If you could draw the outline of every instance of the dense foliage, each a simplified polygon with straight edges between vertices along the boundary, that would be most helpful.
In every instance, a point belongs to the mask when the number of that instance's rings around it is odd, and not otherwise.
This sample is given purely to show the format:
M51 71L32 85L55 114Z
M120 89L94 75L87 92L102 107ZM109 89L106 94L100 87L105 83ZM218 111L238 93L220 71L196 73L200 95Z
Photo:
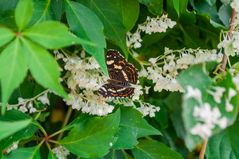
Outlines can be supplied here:
M36 159L75 159L79 158L104 159L195 159L199 158L216 159L239 159L239 123L237 119L239 102L239 69L238 65L239 45L239 2L234 0L104 0L0 0L0 73L1 95L0 136L0 158L7 159L17 159L21 158ZM134 65L137 69L138 83L132 86L134 90L134 95L124 98L105 98L97 92L109 78L105 55L108 49L118 50L126 60Z

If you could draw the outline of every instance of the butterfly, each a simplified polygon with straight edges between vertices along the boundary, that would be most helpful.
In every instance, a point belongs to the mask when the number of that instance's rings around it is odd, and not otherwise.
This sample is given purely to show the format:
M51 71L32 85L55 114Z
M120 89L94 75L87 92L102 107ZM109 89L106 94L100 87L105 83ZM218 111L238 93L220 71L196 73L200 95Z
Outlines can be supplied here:
M109 78L108 83L107 83L100 87L99 92L103 97L127 97L131 96L134 92L134 87L133 89L132 84L136 84L138 79L138 76L136 68L130 63L128 63L122 55L116 50L111 49L107 51L106 56L106 62L110 79Z

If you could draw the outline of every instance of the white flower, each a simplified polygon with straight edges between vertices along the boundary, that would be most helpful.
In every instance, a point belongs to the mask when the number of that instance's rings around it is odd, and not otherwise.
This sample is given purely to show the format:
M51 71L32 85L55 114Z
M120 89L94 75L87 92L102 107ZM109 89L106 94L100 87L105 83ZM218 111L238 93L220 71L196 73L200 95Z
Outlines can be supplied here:
M225 93L225 88L217 86L212 88L216 91L215 92L209 91L207 91L208 93L212 95L216 103L221 103L221 101L224 91Z
M232 88L229 89L229 94L228 96L229 102L232 98L233 97L236 95L236 91Z
M54 147L56 148L52 149L52 151L56 156L58 159L67 159L67 156L70 154L69 149L68 151L65 147L61 146L57 146L59 147Z
M238 12L236 13L239 14L239 1L237 0L232 0L231 5L232 8L236 10L234 11Z
M191 134L200 136L201 138L205 139L209 138L212 134L212 130L211 129L206 126L208 125L198 123L191 129L190 133L191 131Z
M158 58L150 58L149 61L152 65L155 65L157 62Z
M50 103L48 98L48 94L46 93L43 94L43 95L37 98L37 100L41 102L41 103L45 105L49 105Z
M132 99L133 100L139 100L140 95L144 94L143 93L143 89L141 85L135 85L133 86L134 88L134 93Z
M18 148L19 141L17 141L15 142L6 149L6 152L7 154L14 150Z
M139 111L144 115L142 116L146 116L149 115L149 117L155 117L155 113L159 111L160 109L160 107L155 106L148 103L146 103L140 102L140 107L136 109Z
M224 118L219 119L217 123L221 129L223 129L227 127L228 125L228 121L226 117L222 117Z
M133 33L128 32L126 37L126 41L127 47L132 47L136 49L141 47L141 43L142 41L141 37L140 32L138 29L136 32L132 34Z
M29 108L29 112L30 114L36 112L37 110L38 109L34 108L32 102L29 102L27 105L28 110Z
M226 111L229 112L233 111L233 106L227 98L226 100Z
M198 88L193 88L192 86L188 85L186 89L187 89L185 96L186 100L188 98L193 98L200 102L202 101L202 97L201 92Z
M152 87L146 86L144 87L145 93L145 94L149 94L149 89Z
M26 106L27 105L23 105L19 107L18 110L24 113L26 113L28 110Z

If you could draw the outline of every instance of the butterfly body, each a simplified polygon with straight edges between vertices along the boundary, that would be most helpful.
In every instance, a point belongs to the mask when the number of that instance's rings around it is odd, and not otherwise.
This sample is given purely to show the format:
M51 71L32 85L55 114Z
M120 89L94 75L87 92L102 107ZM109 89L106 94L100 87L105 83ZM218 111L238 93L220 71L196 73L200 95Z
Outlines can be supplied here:
M134 92L134 88L131 86L137 83L138 76L137 73L136 69L132 64L128 63L125 59L118 51L114 50L108 50L106 56L106 62L110 78L107 83L102 86L99 90L99 92L102 96L107 97L127 97L131 96Z

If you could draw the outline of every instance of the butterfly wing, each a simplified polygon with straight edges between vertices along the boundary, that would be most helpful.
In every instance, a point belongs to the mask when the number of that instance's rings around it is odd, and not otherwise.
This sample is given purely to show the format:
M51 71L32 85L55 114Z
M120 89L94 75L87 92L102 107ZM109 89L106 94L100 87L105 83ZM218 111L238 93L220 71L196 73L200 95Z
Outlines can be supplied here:
M104 84L99 90L99 93L104 97L127 97L131 96L134 92L134 88L129 87L117 86L110 83L108 83Z
M138 75L136 69L132 64L128 63L125 59L118 51L110 49L110 50L107 51L106 58L106 62L110 78L116 80L126 82L124 81L134 84L138 83L137 82Z

